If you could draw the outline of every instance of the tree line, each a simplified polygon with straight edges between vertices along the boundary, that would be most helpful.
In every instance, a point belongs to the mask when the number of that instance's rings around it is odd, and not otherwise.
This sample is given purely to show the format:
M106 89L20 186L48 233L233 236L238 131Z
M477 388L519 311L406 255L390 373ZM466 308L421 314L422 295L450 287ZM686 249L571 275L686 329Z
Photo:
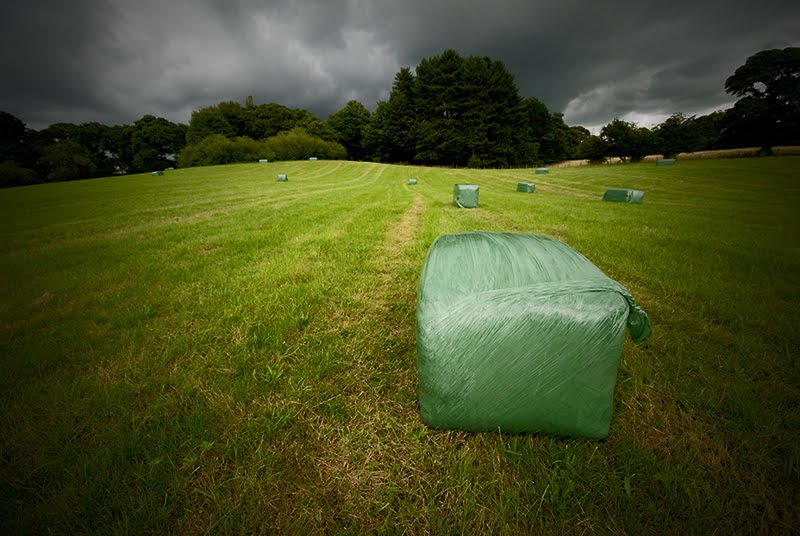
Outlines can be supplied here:
M452 49L421 61L414 72L404 67L396 74L387 100L378 102L374 114L354 99L323 121L305 109L293 109L274 103L256 105L249 96L243 104L226 101L194 111L187 126L147 114L131 125L108 126L95 122L80 124L56 123L40 131L28 129L22 121L7 112L0 112L0 187L158 170L177 165L182 167L253 161L258 159L285 160L311 157L463 167L524 167L577 158L600 162L611 156L632 162L652 153L672 156L680 152L760 145L766 154L774 144L800 144L800 48L764 50L753 55L726 80L725 91L739 98L733 108L698 117L676 113L651 130L616 118L594 136L582 126L568 126L560 113L552 113L538 98L521 96L511 73L502 62L485 57L462 56Z
M131 125L108 126L97 122L79 124L57 123L39 131L27 128L21 120L6 112L0 112L0 186L12 186L162 170L167 167L223 164L261 159L282 160L306 158L312 156L335 159L347 157L344 147L336 141L336 134L326 123L305 110L295 110L276 104L255 105L249 98L244 107L231 101L193 111L189 125L175 123L160 117L146 115Z

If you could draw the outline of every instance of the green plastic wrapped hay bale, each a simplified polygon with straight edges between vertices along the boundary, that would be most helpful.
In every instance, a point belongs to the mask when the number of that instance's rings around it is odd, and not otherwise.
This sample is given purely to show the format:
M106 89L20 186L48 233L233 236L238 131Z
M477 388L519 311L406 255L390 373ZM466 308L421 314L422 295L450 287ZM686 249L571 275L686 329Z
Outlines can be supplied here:
M644 192L640 190L630 189L608 189L603 196L603 201L634 203L642 203L643 201Z
M517 186L517 191L520 192L532 193L535 192L535 184L527 182L520 182Z
M316 161L319 159L316 157L311 157L310 156L309 161Z
M151 175L154 176L163 176L164 174L164 172L159 170L160 171L155 171L151 172Z
M536 168L535 173L536 174L545 174L549 173L549 169L547 168Z
M675 159L657 159L656 162L657 166L675 165L676 161Z
M453 203L461 208L478 208L479 185L475 184L454 184L454 196Z
M288 178L286 174L278 174L277 176L277 180L281 182L287 182L288 180Z
M650 333L649 319L624 287L611 279L581 254L551 237L524 234L473 232L440 236L429 249L421 274L417 307L417 335L420 409L424 422L435 428L474 431L532 432L599 438L608 434L612 412L612 402L618 364L627 328L635 342L645 341Z
M417 178L410 178L408 182L410 186L411 185L416 185L417 183Z
M267 163L269 162L268 159L259 159L258 163Z

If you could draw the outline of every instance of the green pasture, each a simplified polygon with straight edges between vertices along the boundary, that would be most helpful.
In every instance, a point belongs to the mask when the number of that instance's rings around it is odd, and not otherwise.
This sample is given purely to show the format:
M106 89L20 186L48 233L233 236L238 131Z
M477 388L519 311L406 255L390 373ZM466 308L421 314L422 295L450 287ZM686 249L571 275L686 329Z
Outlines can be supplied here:
M464 170L328 161L233 165L0 190L0 531L5 534L275 533L495 534L709 534L788 533L800 527L800 157L686 161L665 168L654 163L556 169L539 176L532 170ZM600 441L527 434L471 433L429 430L420 420L416 400L415 303L418 277L427 248L440 234L469 230L543 233L567 242L627 288L651 317L654 335L643 346L626 342L621 359L610 436ZM452 205L453 183L479 183L479 208L467 210ZM644 190L642 205L600 201L608 187ZM522 181L536 183L535 193L516 192Z

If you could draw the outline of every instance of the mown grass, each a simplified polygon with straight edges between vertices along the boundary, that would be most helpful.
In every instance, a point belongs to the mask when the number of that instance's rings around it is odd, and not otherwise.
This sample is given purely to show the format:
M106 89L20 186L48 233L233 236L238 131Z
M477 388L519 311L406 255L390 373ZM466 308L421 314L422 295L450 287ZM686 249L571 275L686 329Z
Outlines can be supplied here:
M159 177L145 175L0 190L0 350L3 362L0 404L0 525L4 533L503 533L784 533L800 527L800 366L798 362L800 287L800 157L679 162L670 168L649 164L561 169L534 176L532 170L473 171L317 161L175 170ZM475 229L545 233L569 243L624 285L650 314L655 335L641 347L627 343L622 354L610 437L599 441L533 435L475 434L429 430L420 420L416 405L415 303L417 279L428 246L441 233ZM480 209L463 211L451 205L453 182L480 183ZM646 191L642 206L600 202L607 187L632 187ZM516 193L517 181L536 182L535 194ZM289 174L289 183L276 182L278 172Z

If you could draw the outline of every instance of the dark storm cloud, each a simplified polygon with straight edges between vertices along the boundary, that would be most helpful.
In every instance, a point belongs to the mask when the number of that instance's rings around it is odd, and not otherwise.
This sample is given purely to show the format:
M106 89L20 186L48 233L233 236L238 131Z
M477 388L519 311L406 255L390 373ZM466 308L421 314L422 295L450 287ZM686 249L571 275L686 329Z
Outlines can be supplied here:
M598 126L618 117L649 126L674 112L703 113L728 106L733 100L724 93L724 80L751 54L761 49L799 45L800 2L786 0L703 2L679 0L668 3L649 1L580 2L573 0L422 1L371 0L259 1L255 0L79 1L30 0L0 7L0 68L4 78L0 90L0 109L11 112L36 129L56 121L132 122L148 112L186 123L192 110L224 100L242 101L250 94L256 100L306 108L323 118L354 98L372 109L377 100L386 98L396 72L403 66L414 67L420 60L452 47L464 55L480 55L502 60L516 77L522 95L540 98L551 110L564 112L568 123Z

